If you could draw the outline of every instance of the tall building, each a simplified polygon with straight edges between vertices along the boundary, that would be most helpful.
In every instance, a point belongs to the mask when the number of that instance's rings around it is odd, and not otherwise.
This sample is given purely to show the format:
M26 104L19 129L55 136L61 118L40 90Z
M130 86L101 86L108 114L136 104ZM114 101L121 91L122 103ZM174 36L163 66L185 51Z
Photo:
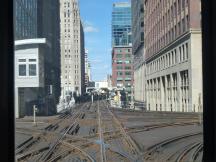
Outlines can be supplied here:
M131 45L131 4L127 2L119 2L113 4L112 17L112 46L126 46Z
M25 39L36 38L37 36L37 13L38 5L37 0L14 0L14 26L15 40Z
M131 89L133 84L133 66L132 61L133 61L131 48L130 46L126 47L125 46L123 47L114 47L112 53L112 85L113 87L124 88L130 93L131 93Z
M146 75L147 109L150 110L173 111L196 112L201 111L202 103L202 47L201 40L202 36L201 29L201 0L176 0L162 1L158 0L154 1L150 0L145 0L145 16L144 21L145 27L145 39L144 37L145 47Z
M121 2L117 3L113 3L112 19L112 86L115 87L121 88L125 88L129 95L130 97L132 90L131 90L133 83L133 74L132 57L131 26L131 4L127 2Z
M60 40L61 44L61 80L62 96L68 95L75 92L79 95L81 95L85 90L85 62L84 38L84 34L82 24L80 19L80 15L79 8L77 0L61 0L60 3L60 12L61 32L61 36Z
M59 0L45 0L47 1L39 0L14 0L15 4L14 9L14 18L15 24L14 28L16 41L15 42L15 58L14 62L15 66L15 107L16 117L21 117L27 115L32 115L33 105L36 105L39 111L38 114L45 115L50 115L56 113L56 105L58 102L60 95L60 46L59 39L60 35L59 12Z
M140 102L144 104L146 102L145 93L145 70L144 51L144 0L133 0L132 3L132 46L133 59L134 73L134 96L135 102Z
M87 87L90 80L91 82L91 68L90 63L88 57L88 50L85 50L85 86Z

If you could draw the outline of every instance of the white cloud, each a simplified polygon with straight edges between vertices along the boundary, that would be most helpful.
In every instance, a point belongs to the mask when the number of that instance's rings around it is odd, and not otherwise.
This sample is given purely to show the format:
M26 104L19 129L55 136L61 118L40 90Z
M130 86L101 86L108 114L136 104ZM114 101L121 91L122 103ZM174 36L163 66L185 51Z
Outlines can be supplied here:
M88 32L86 33L93 32L98 32L98 29L92 26L86 26L88 27L84 27L84 32Z
M103 60L97 59L89 59L90 63L101 63L102 61Z
M83 24L84 28L84 32L88 33L93 32L99 32L98 28L97 28L93 25L94 24L88 21L84 21Z

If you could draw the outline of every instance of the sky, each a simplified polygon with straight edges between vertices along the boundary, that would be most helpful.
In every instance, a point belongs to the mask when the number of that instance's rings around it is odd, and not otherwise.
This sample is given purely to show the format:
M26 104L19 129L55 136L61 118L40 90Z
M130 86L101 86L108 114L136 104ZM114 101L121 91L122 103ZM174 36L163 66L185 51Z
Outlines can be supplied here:
M116 2L130 2L130 0L79 0L80 12L81 19L83 23L85 35L85 47L88 51L88 55L91 66L91 70L92 80L95 81L99 81L106 80L107 76L107 74L111 74L112 73L111 62L111 24L112 8L112 4Z

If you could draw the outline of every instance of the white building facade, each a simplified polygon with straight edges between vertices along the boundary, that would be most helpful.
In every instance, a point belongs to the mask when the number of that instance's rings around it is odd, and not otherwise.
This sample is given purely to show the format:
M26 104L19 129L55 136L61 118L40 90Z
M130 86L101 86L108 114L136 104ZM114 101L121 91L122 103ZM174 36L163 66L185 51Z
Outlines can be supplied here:
M79 8L77 0L60 0L60 20L61 24L60 28L61 34L60 40L61 38L61 87L62 91L61 94L63 97L69 93L71 92L75 92L79 95L81 95L83 91L85 79L85 72L84 65L85 67L84 58L85 52L83 47L84 45L84 37L83 30L80 18L80 15Z
M43 47L46 43L46 39L41 38L43 39L33 39L19 40L15 41L15 56L14 63L15 91L15 117L18 118L22 116L26 115L26 110L25 106L26 102L31 102L29 101L37 100L38 95L40 92L40 88L44 88L45 84L44 79L44 53L40 51L45 47Z

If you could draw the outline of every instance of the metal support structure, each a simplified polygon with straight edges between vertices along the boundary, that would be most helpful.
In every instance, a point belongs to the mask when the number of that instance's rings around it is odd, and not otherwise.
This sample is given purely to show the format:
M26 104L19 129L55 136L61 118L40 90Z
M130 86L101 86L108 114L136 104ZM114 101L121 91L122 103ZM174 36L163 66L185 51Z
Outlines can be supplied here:
M33 107L33 123L36 127L37 126L36 119L36 113L37 109L35 104Z

